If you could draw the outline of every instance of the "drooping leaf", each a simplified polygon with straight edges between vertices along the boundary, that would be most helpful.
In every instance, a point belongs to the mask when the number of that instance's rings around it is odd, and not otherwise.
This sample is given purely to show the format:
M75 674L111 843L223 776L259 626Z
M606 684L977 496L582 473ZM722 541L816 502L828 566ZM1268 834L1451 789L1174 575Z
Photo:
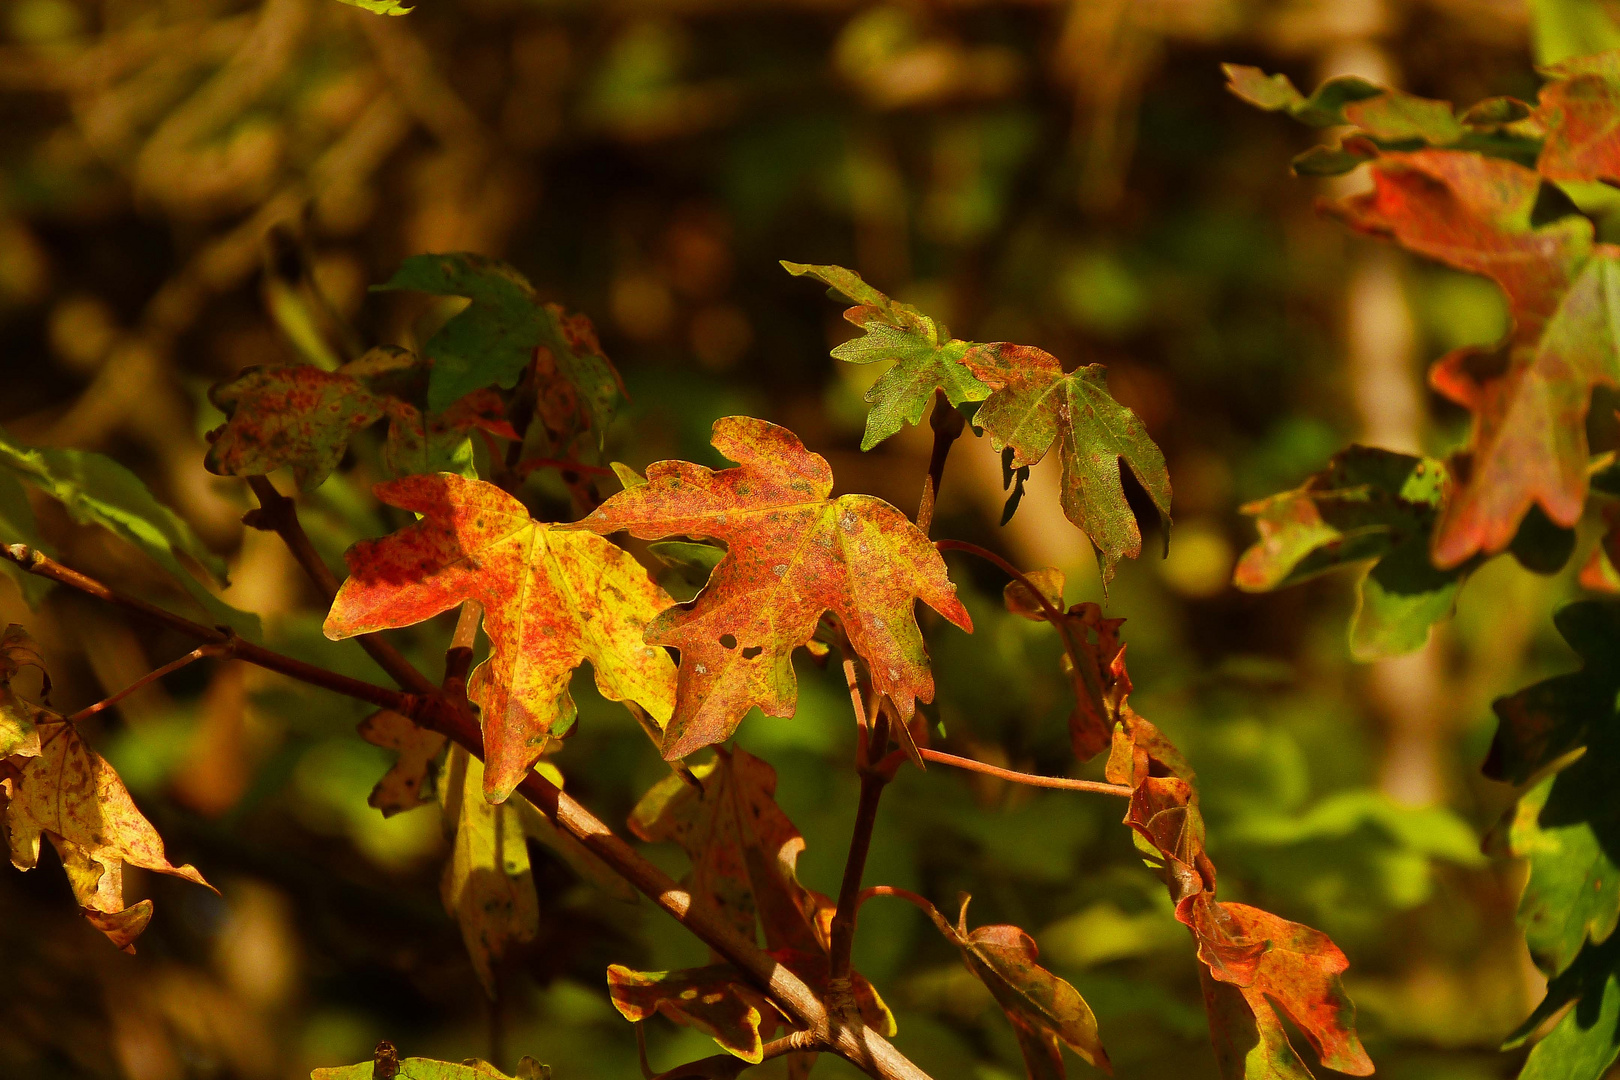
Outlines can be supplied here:
M447 740L444 735L419 726L404 716L389 710L379 710L358 724L358 732L365 741L378 747L398 751L398 758L368 796L368 804L377 809L386 817L433 802L433 794L428 783L434 761L444 750Z
M462 785L447 807L455 810L455 841L441 880L441 897L446 911L457 919L472 965L490 998L497 996L492 964L501 959L512 945L533 940L538 928L538 905L522 819L513 799L495 806L481 796L484 787L483 764L457 746L452 752L459 767L451 769L446 783Z
M1013 925L985 925L969 931L966 921L967 902L964 898L957 926L952 926L935 908L927 910L939 931L957 947L968 970L985 985L1012 1025L1031 1080L1063 1080L1066 1074L1061 1048L1066 1045L1088 1063L1111 1075L1111 1064L1101 1042L1094 1012L1072 985L1039 964L1038 947L1028 933Z
M1216 1058L1225 1080L1302 1080L1312 1075L1289 1040L1278 1010L1303 1034L1324 1066L1351 1075L1370 1075L1374 1069L1354 1030L1354 1008L1343 990L1340 977L1349 962L1326 935L1247 905L1215 900L1216 872L1204 849L1204 827L1190 771L1158 729L1123 705L1107 770L1110 781L1128 784L1135 790L1125 820L1168 887L1178 920L1188 927L1196 941Z
M1476 414L1468 456L1453 464L1458 483L1442 512L1432 549L1434 563L1443 569L1459 566L1478 552L1495 553L1510 544L1530 506L1538 504L1555 525L1572 527L1584 506L1588 452L1584 424L1593 387L1620 383L1620 360L1614 340L1614 306L1620 302L1620 252L1604 244L1594 247L1592 222L1576 215L1532 226L1541 180L1535 172L1509 162L1468 154L1424 151L1383 156L1373 167L1374 191L1338 203L1335 212L1355 229L1391 238L1413 251L1496 281L1507 297L1513 326L1505 343L1493 350L1465 347L1439 360L1429 376L1434 387Z
M1243 512L1256 518L1260 540L1243 554L1234 573L1235 583L1247 592L1267 591L1297 583L1346 565L1366 563L1350 628L1351 652L1359 660L1380 659L1412 651L1427 642L1431 625L1450 614L1466 569L1437 570L1429 560L1430 539L1450 479L1444 462L1369 447L1353 446L1339 454L1300 487L1245 506Z
M757 1063L763 1059L761 1025L772 1029L780 1016L765 996L741 980L735 968L725 964L668 972L639 972L617 964L609 966L607 976L610 997L615 1007L628 1021L639 1022L658 1012L677 1024L695 1029L713 1038L723 1049L745 1061Z
M43 680L41 697L48 696L51 684L43 659L31 637L21 625L10 624L0 638L0 760L12 757L35 757L41 753L41 745L36 723L47 713L42 707L26 700L16 693L10 683L24 667L34 667L40 672Z
M183 519L157 501L139 478L106 455L84 451L20 446L0 428L0 466L63 504L76 523L97 523L130 542L165 570L218 622L256 640L260 633L257 617L221 602L186 569L180 558L190 559L222 583L226 575L223 561L211 552Z
M797 684L790 660L793 649L810 641L823 611L834 610L869 670L875 687L909 719L917 699L932 701L933 681L913 609L919 598L966 631L972 626L934 546L902 513L880 499L854 494L831 500L832 476L828 464L783 427L746 417L726 417L715 422L711 442L738 467L717 471L677 460L654 463L647 471L647 483L618 493L578 525L604 533L622 530L650 539L681 535L722 541L728 552L693 605L667 611L648 626L647 641L677 648L682 656L675 712L666 730L663 752L671 760L728 738L751 706L759 706L766 715L784 717L793 714Z
M428 411L440 411L474 391L490 385L512 387L541 346L547 349L559 372L576 388L594 418L600 438L623 394L618 375L600 351L584 346L576 328L565 327L562 309L541 303L527 280L514 269L498 261L470 253L416 255L406 259L397 273L377 290L413 290L435 295L467 297L471 305L450 319L423 347L433 366L427 399Z
M9 472L0 472L0 545L24 544L34 549L51 553L38 534L34 515L23 484ZM35 608L54 584L50 580L28 572L9 560L0 560L6 574L16 582L26 603Z
M126 908L122 896L122 872L124 863L207 885L200 873L190 865L175 866L168 861L161 837L137 808L116 771L87 744L64 718L41 708L35 720L40 746L37 755L7 758L14 774L0 784L10 789L4 805L4 818L11 859L16 868L27 871L37 865L42 837L49 838L59 854L76 900L88 919L120 948L128 949L151 918L152 903L148 899Z
M1054 568L1045 568L1025 575L1059 616L1054 625L1066 644L1061 666L1074 689L1076 704L1069 717L1071 743L1076 756L1082 763L1109 747L1121 704L1132 689L1123 661L1124 648L1118 632L1125 619L1104 619L1098 604L1083 601L1065 609L1063 605L1064 574ZM1004 601L1010 612L1035 621L1053 621L1046 609L1021 582L1014 580L1004 588Z
M1236 96L1261 109L1272 112L1281 111L1313 127L1329 127L1353 123L1344 114L1345 105L1382 96L1387 92L1381 87L1354 76L1342 76L1328 80L1308 98L1301 94L1285 74L1266 75L1259 67L1223 63L1222 68L1228 79L1227 89Z
M492 654L469 679L469 693L481 708L486 751L485 794L494 802L505 798L542 753L547 739L568 729L576 712L567 688L572 671L587 659L594 666L597 688L611 700L637 702L661 723L672 715L675 669L667 654L642 640L650 620L672 602L629 554L597 536L534 521L523 504L494 485L447 474L403 478L376 486L376 495L386 503L421 514L422 520L389 536L356 544L346 556L352 573L337 595L323 629L333 640L418 623L470 599L481 602Z
M211 401L227 415L227 423L210 434L211 444L204 465L215 474L241 476L264 474L284 466L290 467L300 488L308 491L320 485L340 462L353 435L387 416L390 428L383 452L384 463L396 476L446 471L471 475L472 463L467 437L475 428L516 441L518 434L505 419L503 403L491 390L475 390L440 413L425 413L421 406L430 367L405 350L383 346L331 372L305 365L252 367L210 391Z
M783 267L796 276L813 276L857 305L845 311L845 318L866 333L831 350L835 358L857 364L894 361L866 393L865 400L872 404L860 448L867 451L900 430L903 423L919 424L937 389L943 390L952 406L983 400L990 391L961 363L970 343L950 338L945 328L910 305L894 301L866 283L857 273L838 266L818 266L782 261Z
M1601 1080L1620 1054L1620 935L1611 935L1603 944L1587 944L1573 964L1549 981L1545 998L1520 1027L1504 1043L1505 1050L1518 1046L1562 1011L1563 1016L1532 1049L1519 1076L1520 1080Z
M962 362L993 391L979 409L975 421L991 435L993 448L1013 447L1010 469L1035 464L1057 443L1062 467L1061 503L1066 516L1086 533L1099 552L1104 584L1110 580L1117 561L1141 554L1141 534L1125 495L1121 475L1122 461L1145 490L1168 528L1172 492L1163 456L1134 413L1114 400L1107 390L1105 368L1094 363L1066 375L1057 359L1043 350L1003 342L971 347Z

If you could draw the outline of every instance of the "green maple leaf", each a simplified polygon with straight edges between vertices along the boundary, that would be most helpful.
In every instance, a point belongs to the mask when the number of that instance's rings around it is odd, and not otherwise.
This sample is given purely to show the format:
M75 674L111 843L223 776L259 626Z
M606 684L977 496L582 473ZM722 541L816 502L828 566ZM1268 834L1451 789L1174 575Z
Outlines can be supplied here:
M1099 553L1103 580L1107 584L1119 559L1140 555L1142 535L1126 498L1121 477L1121 462L1128 467L1149 496L1168 529L1171 489L1163 454L1147 434L1139 418L1108 393L1104 366L1093 364L1065 374L1056 358L1040 349L1008 343L974 345L963 358L966 366L993 391L979 409L974 422L990 434L995 449L1012 448L1012 470L1037 463L1056 443L1062 465L1061 504L1067 518L1086 532Z
M783 261L782 266L796 276L814 276L856 304L845 312L846 319L867 332L831 350L835 358L857 364L893 361L864 397L871 405L860 449L868 450L899 431L904 423L919 424L937 389L943 391L952 406L983 400L990 392L962 363L970 343L950 338L945 327L910 305L895 301L866 283L857 273L838 266L801 264Z

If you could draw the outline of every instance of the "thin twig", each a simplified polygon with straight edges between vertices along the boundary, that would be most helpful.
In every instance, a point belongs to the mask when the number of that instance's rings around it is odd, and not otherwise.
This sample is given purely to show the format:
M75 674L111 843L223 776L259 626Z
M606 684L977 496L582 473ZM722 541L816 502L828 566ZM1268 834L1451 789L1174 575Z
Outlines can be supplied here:
M887 749L889 724L886 712L880 708L870 716L872 738L861 760L860 792L856 816L835 912L830 928L828 993L830 1009L837 1015L853 1014L855 1010L851 980L851 959L856 926L858 895L869 851L880 799L889 776L872 767L873 761Z
M971 759L927 748L919 748L922 755L926 760L991 776L1011 782L1033 787L1095 793L1131 798L1134 790L1127 786L1095 781L1038 775L1006 769Z
M929 1080L926 1074L878 1034L854 1018L830 1017L825 1004L801 979L736 931L716 909L693 903L693 895L662 870L647 861L577 801L531 769L517 790L548 818L733 965L773 1000L791 1019L876 1080ZM53 580L207 644L228 645L232 657L399 713L444 735L482 759L484 742L476 719L462 704L449 700L430 684L427 696L392 690L352 679L282 655L123 594L20 544L0 548L0 554L32 573Z
M146 686L205 657L225 657L229 655L229 648L217 645L203 645L159 668L148 673L118 692L67 717L68 724L76 724L113 705Z
M858 897L858 903L863 904L871 899L879 897L891 897L907 901L926 913L932 915L937 914L937 907L924 897L917 893L897 886L879 885L862 890Z

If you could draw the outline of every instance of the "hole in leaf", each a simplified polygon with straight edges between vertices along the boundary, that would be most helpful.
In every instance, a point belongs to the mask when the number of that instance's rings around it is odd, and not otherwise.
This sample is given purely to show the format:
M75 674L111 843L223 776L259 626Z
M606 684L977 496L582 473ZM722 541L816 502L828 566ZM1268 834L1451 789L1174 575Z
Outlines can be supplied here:
M751 646L744 649L741 654L745 660L751 660L760 655L764 649L760 646Z
M727 633L720 637L719 642L725 649L734 649L737 645L737 640L734 635Z

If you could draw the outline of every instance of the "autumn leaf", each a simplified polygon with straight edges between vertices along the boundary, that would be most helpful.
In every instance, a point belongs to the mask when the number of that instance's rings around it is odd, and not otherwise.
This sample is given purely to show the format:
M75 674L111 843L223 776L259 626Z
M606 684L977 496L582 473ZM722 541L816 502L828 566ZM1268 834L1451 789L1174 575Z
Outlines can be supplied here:
M386 817L433 802L433 796L428 783L433 761L443 752L448 739L443 735L419 726L404 716L388 710L379 710L358 724L358 732L365 741L380 748L398 751L398 758L368 796L368 805L378 809Z
M1330 127L1354 123L1344 115L1345 106L1385 95L1385 89L1355 76L1341 76L1326 81L1308 99L1299 92L1285 74L1266 75L1260 68L1234 64L1223 64L1222 69L1228 78L1227 89L1237 97L1265 111L1280 111L1313 127Z
M339 2L376 14L388 16L403 16L413 11L414 7L403 6L402 0L339 0Z
M1620 181L1620 53L1607 52L1571 59L1541 70L1550 80L1542 87L1533 116L1545 131L1545 140L1535 166L1539 173L1551 181Z
M857 364L892 361L893 365L878 378L864 397L871 405L860 449L868 450L899 431L903 423L919 424L937 389L943 390L952 406L983 400L990 391L961 363L970 343L951 338L943 326L910 305L894 301L865 282L859 274L841 267L793 263L783 260L781 265L795 276L813 276L857 305L845 311L845 318L866 333L831 350L835 358Z
M550 1080L551 1069L528 1056L521 1058L516 1074L509 1077L487 1062L477 1059L468 1059L458 1064L423 1058L399 1058L392 1043L384 1042L379 1044L372 1060L349 1066L333 1068L318 1068L312 1071L310 1080Z
M497 805L481 797L484 786L483 764L457 745L452 752L446 780L446 816L455 820L455 837L452 852L441 879L441 898L447 912L456 918L474 970L491 1000L497 995L493 964L504 956L512 945L533 940L538 929L539 912L522 819L514 799Z
M1014 453L1007 467L1015 469L1039 462L1056 442L1062 467L1061 505L1067 518L1086 532L1099 553L1104 584L1110 580L1119 559L1140 555L1142 537L1122 486L1121 461L1128 467L1156 507L1168 529L1171 489L1163 455L1132 411L1116 402L1107 390L1105 367L1094 363L1066 375L1056 357L1036 348L1003 342L971 347L963 363L993 391L979 408L974 422L988 432L997 451L1010 446Z
M572 671L587 659L594 666L597 688L612 701L636 701L661 723L670 718L676 672L667 654L642 640L650 620L671 602L630 555L597 536L534 521L523 504L494 485L447 474L404 478L378 485L374 491L385 503L420 514L423 519L389 536L356 544L346 555L351 573L335 599L323 629L334 640L420 622L471 599L481 602L492 654L469 679L469 693L481 709L486 752L485 795L492 801L504 800L538 758L549 738L566 730L576 714L568 686Z
M663 745L665 758L675 759L728 738L752 706L778 718L793 715L797 694L790 653L810 640L824 611L833 610L869 669L875 690L890 697L904 719L913 713L916 700L932 701L934 686L912 604L919 598L966 631L972 626L934 546L899 510L874 497L850 494L830 500L833 478L828 464L783 427L743 416L716 420L711 442L738 467L718 471L681 461L659 461L648 468L645 483L618 493L578 525L603 533L625 530L646 540L680 535L722 541L728 550L693 605L669 610L648 625L647 642L676 647L681 653L679 689Z
M1030 620L1053 622L1048 606L1060 615L1054 625L1066 644L1061 668L1072 684L1077 702L1069 717L1071 743L1077 759L1085 762L1109 746L1121 704L1132 689L1123 661L1124 647L1117 634L1125 619L1103 619L1099 605L1085 601L1064 609L1064 574L1055 568L1044 568L1025 575L1046 602L1045 606L1025 584L1015 579L1004 588L1004 603L1010 612Z
M1459 482L1442 511L1432 547L1433 562L1443 570L1458 566L1478 552L1493 553L1509 545L1531 505L1539 505L1554 525L1571 528L1583 512L1588 454L1584 423L1593 387L1620 383L1620 359L1615 348L1613 305L1620 301L1620 249L1593 243L1591 221L1572 215L1536 227L1530 223L1542 183L1537 173L1509 162L1465 154L1422 151L1384 156L1373 167L1374 191L1339 203L1334 211L1355 229L1391 238L1413 251L1496 281L1507 297L1513 325L1507 340L1494 350L1467 347L1442 358L1430 373L1434 387L1476 415L1468 454L1453 465Z
M34 755L5 758L11 775L0 783L4 795L4 820L12 863L21 871L37 866L42 837L48 838L59 854L74 895L86 918L119 947L128 951L151 918L152 902L146 899L126 908L122 893L122 874L125 863L208 886L199 872L190 865L175 866L168 862L161 837L137 808L115 770L89 746L63 717L40 708L33 719L40 747ZM15 648L16 637L7 635Z
M218 623L256 640L261 636L257 617L221 602L186 567L182 559L198 565L217 582L225 582L225 563L207 548L185 520L157 501L138 477L106 455L85 451L51 448L29 448L16 443L0 428L0 468L62 503L75 523L101 525L139 549L169 575Z
M25 700L14 690L11 683L24 667L33 667L40 672L42 680L41 697L48 697L51 685L48 673L37 646L24 628L17 624L10 624L0 638L0 761L13 757L36 757L42 752L37 723L47 712L41 707Z
M1303 1080L1311 1075L1282 1026L1279 1009L1306 1039L1324 1067L1353 1075L1370 1075L1374 1069L1354 1030L1354 1007L1342 989L1341 976L1349 962L1326 935L1247 905L1215 900L1216 874L1204 848L1204 826L1190 769L1156 727L1123 706L1106 773L1112 782L1129 784L1134 790L1125 820L1167 885L1179 921L1188 927L1197 943L1206 1004L1217 1061L1226 1080Z
M471 305L451 318L422 348L434 364L427 396L427 409L438 412L474 391L493 384L510 389L541 347L548 350L558 371L575 387L590 413L601 438L623 393L618 375L599 350L581 347L577 330L571 335L560 308L540 302L528 281L514 269L498 261L470 253L416 255L406 259L397 273L375 291L406 290L467 298Z
M740 749L716 748L714 759L690 767L702 790L673 775L655 785L634 808L628 824L633 834L647 842L675 842L687 853L693 866L685 881L695 903L715 909L747 940L757 940L762 930L767 952L823 996L827 990L831 925L836 906L830 898L799 883L796 862L805 845L801 833L775 802L776 772L769 764ZM886 1036L895 1033L894 1018L871 984L856 971L849 987L864 1023ZM685 978L724 987L708 969L662 974L640 991L655 999ZM724 1008L736 1014L740 1006L729 1002ZM743 976L732 970L731 980L740 984ZM677 1001L670 1009L686 1008Z
M477 390L437 414L426 414L419 405L425 393L428 366L405 350L383 346L331 372L304 365L250 368L210 391L211 401L227 415L227 422L213 432L205 466L217 475L262 475L287 465L300 488L308 491L320 485L340 462L353 435L387 416L390 427L383 451L384 465L397 476L446 471L471 474L472 460L468 436L476 428L515 441L519 435L506 420L504 405L493 391Z
M723 1049L745 1061L758 1063L763 1059L762 1022L770 1030L780 1016L764 995L742 981L735 968L723 964L671 972L638 972L617 964L608 967L607 981L613 1006L629 1021L640 1022L659 1012L675 1023L695 1029L713 1038Z

